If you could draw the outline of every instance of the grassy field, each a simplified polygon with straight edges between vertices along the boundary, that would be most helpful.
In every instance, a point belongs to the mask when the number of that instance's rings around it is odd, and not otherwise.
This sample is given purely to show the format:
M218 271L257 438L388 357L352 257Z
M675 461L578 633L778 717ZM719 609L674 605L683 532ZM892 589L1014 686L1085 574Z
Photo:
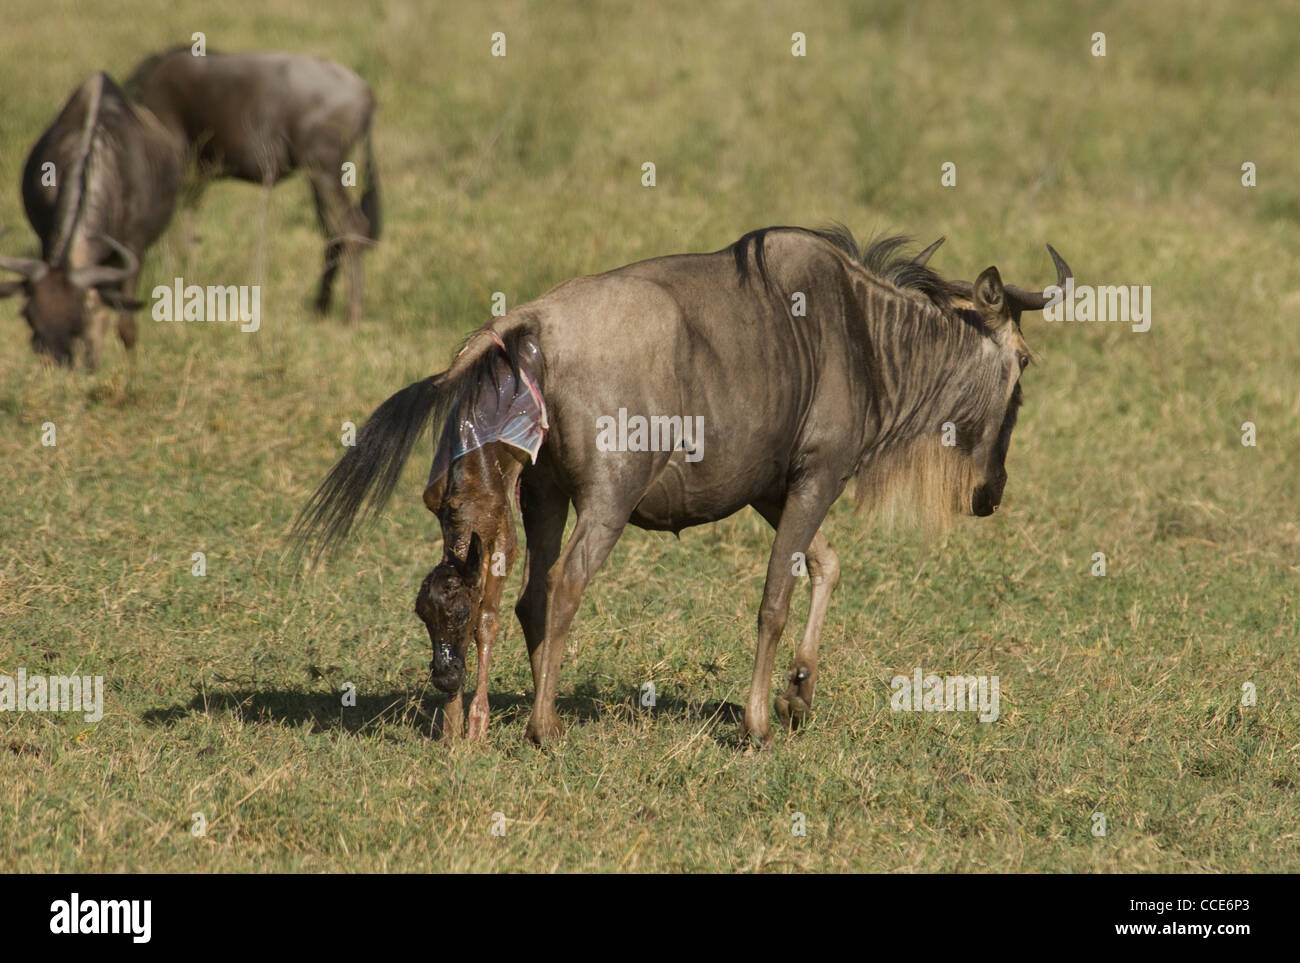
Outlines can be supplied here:
M131 0L132 15L71 0L7 0L0 35L0 216L6 253L36 254L17 193L25 153L74 87L97 68L123 79L141 55L204 31L213 49L276 48L327 55L355 68L374 87L386 234L367 260L367 321L354 329L308 312L322 247L305 184L297 178L270 194L233 182L211 186L197 215L199 283L262 283L263 330L142 322L134 368L114 342L97 375L41 368L12 300L0 316L0 672L103 675L103 721L67 714L0 714L0 871L1299 871L1300 638L1300 181L1294 132L1300 125L1300 40L1294 4L1131 0L1093 5L882 3L608 3L598 15L551 3L424 4L310 0L207 4ZM1081 282L1151 285L1152 328L1025 321L1034 353L1001 512L962 522L939 542L869 528L844 499L825 527L845 571L826 625L815 721L768 753L738 751L732 710L747 690L770 531L752 511L680 537L629 531L587 593L570 640L559 692L568 736L542 752L522 742L532 689L521 633L509 618L493 672L491 735L482 745L438 741L426 634L411 610L418 584L440 553L439 529L419 500L427 455L417 455L389 512L334 562L308 576L280 559L291 519L340 452L340 431L402 385L440 369L500 290L513 306L568 278L663 253L718 249L756 226L838 219L858 232L950 237L933 265L967 279L994 262L1009 280L1034 288L1052 277L1044 241L1062 250ZM891 713L889 679L924 671L1000 676L1001 718L986 726L968 714ZM186 255L177 223L146 259L142 291L182 273ZM777 662L783 672L808 603L801 592ZM652 714L636 705L645 681L658 689ZM266 264L257 265L257 223L266 213ZM488 56L496 30L507 34L507 57ZM807 57L791 56L792 32L807 34ZM641 186L643 162L657 164L657 187ZM1093 32L1106 32L1107 56L1090 55ZM1242 163L1256 164L1258 187L1242 186ZM956 164L957 186L940 185L942 163ZM57 447L41 446L43 423L56 423ZM1258 445L1241 445L1243 422L1257 425ZM340 706L345 682L358 689L356 708ZM206 553L206 576L191 575L192 553ZM1095 552L1107 555L1106 577L1090 575Z

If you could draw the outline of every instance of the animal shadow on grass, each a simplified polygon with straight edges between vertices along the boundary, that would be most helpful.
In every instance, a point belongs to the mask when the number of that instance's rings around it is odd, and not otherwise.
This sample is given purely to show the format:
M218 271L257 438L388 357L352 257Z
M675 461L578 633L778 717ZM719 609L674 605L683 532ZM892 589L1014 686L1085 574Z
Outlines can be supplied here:
M354 706L343 706L340 693L287 689L207 688L185 703L148 710L141 716L148 725L171 727L187 717L228 714L248 723L278 725L295 728L307 725L311 734L337 730L364 736L376 734L386 727L404 726L437 740L443 738L442 723L448 697L430 688L367 695L357 692ZM597 724L617 719L631 723L651 710L658 717L683 719L694 725L705 725L718 744L737 745L740 738L725 723L740 724L744 708L729 702L699 702L658 695L654 710L642 709L637 692L621 700L609 700L611 689L587 680L578 684L571 695L558 697L557 708L566 723ZM532 708L532 695L515 693L489 695L493 730L515 726L521 731ZM467 715L472 693L462 693L463 709ZM616 686L613 691L629 691L630 687Z

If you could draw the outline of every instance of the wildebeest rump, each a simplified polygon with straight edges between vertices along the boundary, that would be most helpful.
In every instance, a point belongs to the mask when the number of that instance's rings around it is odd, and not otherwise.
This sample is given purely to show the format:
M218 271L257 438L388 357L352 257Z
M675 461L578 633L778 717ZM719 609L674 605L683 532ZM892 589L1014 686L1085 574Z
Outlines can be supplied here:
M264 52L192 54L190 47L179 47L144 59L125 84L129 94L154 112L162 123L186 141L199 178L230 177L270 186L300 168L311 184L320 225L328 241L316 305L321 314L329 310L333 282L340 260L347 266L350 287L349 320L358 320L362 309L361 248L380 237L378 182L372 154L371 131L375 102L371 89L355 73L334 62L297 54ZM364 189L359 200L353 200L352 188L344 185L343 164L352 162Z
M898 238L861 250L848 232L769 227L715 253L661 257L565 283L473 333L448 370L402 389L381 405L306 507L296 530L324 547L347 533L363 506L376 511L389 497L417 436L481 381L494 351L513 359L534 348L543 359L541 385L551 428L536 462L520 472L520 504L527 541L524 590L516 606L532 662L536 698L526 733L539 743L562 732L554 701L567 634L584 588L628 524L670 531L720 519L750 505L776 528L758 620L758 647L743 729L766 746L773 740L767 704L776 646L785 624L800 557L805 558L812 594L808 623L776 708L791 725L800 722L812 705L820 631L839 572L838 559L819 530L829 508L853 477L858 499L878 506L908 499L935 521L959 513L990 515L1000 502L1006 478L1004 463L1020 400L1019 378L1029 358L1018 320L1023 310L1041 308L1047 299L1003 284L996 268L987 268L973 283L946 281L924 264L898 256ZM703 417L702 458L683 450L602 451L596 422L620 411ZM416 605L434 643L435 681L450 648L464 654L476 617L449 629L429 602L427 580ZM494 576L481 553L459 601L477 609ZM578 516L570 540L560 546L571 502ZM1053 251L1061 283L1070 269ZM469 549L448 545L463 566Z
M21 292L27 297L23 312L32 330L32 347L64 364L71 364L75 345L84 342L87 367L97 364L107 318L104 303L119 309L118 334L129 350L137 338L132 310L144 306L134 298L141 255L167 227L182 178L181 144L146 110L130 103L113 80L101 72L84 81L30 152L23 174L22 193L27 218L42 242L41 260L0 255L0 268L21 274L23 279L0 284L0 298Z

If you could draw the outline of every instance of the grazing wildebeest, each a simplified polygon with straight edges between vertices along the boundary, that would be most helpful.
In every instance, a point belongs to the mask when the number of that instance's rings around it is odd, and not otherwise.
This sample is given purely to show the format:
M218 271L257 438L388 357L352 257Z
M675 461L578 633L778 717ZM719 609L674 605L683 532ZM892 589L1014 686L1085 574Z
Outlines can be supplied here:
M130 103L112 79L100 72L83 82L33 148L26 163L21 190L27 217L42 243L41 260L0 255L0 268L23 275L22 279L0 284L0 298L23 292L27 300L22 312L32 330L32 347L64 364L72 364L74 346L84 342L86 367L96 367L109 314L105 305L118 308L118 334L128 350L136 343L134 311L144 305L134 299L141 255L164 230L170 219L182 178L182 147L148 110Z
M187 142L198 185L212 177L231 177L270 187L299 168L305 172L312 189L320 225L327 238L324 266L315 307L322 315L329 310L334 279L340 260L346 265L350 287L349 321L359 320L362 308L361 248L380 238L378 182L371 147L371 126L376 102L370 89L355 73L336 63L303 55L262 52L193 54L190 47L179 47L148 57L138 65L125 86L130 95L153 111L167 127ZM351 185L357 169L365 167L365 188L355 203L345 183L344 163L353 163Z
M508 514L507 486L517 474L527 544L523 592L516 606L532 663L536 698L526 734L539 743L563 732L554 704L567 633L583 590L627 525L676 532L753 506L776 530L758 620L757 652L743 730L766 747L772 742L768 703L773 664L801 557L810 575L811 601L807 625L776 708L788 725L800 723L812 706L820 631L840 571L836 556L819 530L828 510L853 477L858 501L880 506L909 500L929 518L993 514L1007 481L1004 464L1021 397L1019 378L1030 357L1018 324L1022 311L1042 308L1046 297L1007 285L991 266L973 282L946 281L922 263L900 257L897 237L861 249L847 231L783 228L756 230L719 252L657 258L565 283L473 333L447 371L406 387L382 403L302 512L296 530L323 549L348 532L363 507L376 512L390 495L414 442L429 421L473 409L477 395L497 388L499 360L533 369L550 427L534 463L483 449L480 460L426 499L431 505L474 488L486 491L475 513ZM490 648L504 567L492 567L484 547L500 537L468 518L445 528L444 559L423 584L415 605L433 643L432 681L453 694L461 682L469 639ZM703 418L703 431L689 445L667 444L600 444L610 421L629 413ZM561 548L570 502L576 509L576 527ZM1052 250L1061 284L1070 269ZM496 474L501 485L473 481Z

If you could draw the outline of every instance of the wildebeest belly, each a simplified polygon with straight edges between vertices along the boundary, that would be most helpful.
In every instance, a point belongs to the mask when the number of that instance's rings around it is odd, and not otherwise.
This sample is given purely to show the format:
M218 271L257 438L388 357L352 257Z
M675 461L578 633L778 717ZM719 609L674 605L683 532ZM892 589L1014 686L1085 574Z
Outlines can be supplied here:
M631 523L644 529L677 532L688 527L713 522L727 517L757 500L779 497L783 468L774 460L750 464L720 473L716 467L689 463L679 451L673 455L653 479L631 515Z

